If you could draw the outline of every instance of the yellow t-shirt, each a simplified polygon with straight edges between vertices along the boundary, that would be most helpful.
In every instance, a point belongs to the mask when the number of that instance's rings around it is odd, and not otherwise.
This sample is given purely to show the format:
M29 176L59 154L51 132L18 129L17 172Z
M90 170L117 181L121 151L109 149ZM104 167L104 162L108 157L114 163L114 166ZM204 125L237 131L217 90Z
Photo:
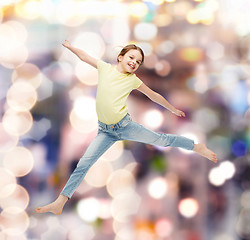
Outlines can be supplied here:
M128 113L128 109L126 103L127 98L132 90L138 88L143 82L134 74L128 74L130 73L124 74L119 72L116 67L101 60L99 60L97 64L98 74L98 83L96 101L96 109L98 120L106 124L114 124L118 122Z

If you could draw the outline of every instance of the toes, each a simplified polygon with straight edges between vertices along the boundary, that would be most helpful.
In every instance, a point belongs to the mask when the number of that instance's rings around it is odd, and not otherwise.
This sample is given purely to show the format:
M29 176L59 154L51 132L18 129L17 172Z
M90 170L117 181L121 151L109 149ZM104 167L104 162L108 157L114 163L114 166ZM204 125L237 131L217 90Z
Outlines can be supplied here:
M41 207L37 208L34 210L39 213L40 213L41 209Z

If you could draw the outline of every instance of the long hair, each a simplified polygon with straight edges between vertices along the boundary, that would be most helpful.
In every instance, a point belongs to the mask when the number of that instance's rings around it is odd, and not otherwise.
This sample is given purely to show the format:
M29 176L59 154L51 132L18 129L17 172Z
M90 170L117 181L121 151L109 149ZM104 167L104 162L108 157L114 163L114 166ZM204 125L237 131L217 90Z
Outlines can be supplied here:
M143 50L139 47L133 44L128 44L130 45L125 46L120 52L117 58L118 63L119 62L118 58L119 56L123 56L129 51L133 49L133 50L137 50L141 53L142 59L141 65L143 63L144 59L144 54Z

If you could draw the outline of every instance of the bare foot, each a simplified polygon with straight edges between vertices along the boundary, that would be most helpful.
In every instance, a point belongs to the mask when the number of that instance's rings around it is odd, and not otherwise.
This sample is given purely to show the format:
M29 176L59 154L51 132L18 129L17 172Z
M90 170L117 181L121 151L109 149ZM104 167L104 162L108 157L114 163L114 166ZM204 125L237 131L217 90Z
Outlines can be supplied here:
M194 147L193 151L197 152L199 154L204 157L205 157L214 162L217 163L217 159L218 161L216 154L207 148L205 144L204 144L198 143L200 144L195 144Z
M50 212L54 214L59 215L61 214L64 206L68 199L69 198L63 195L59 195L59 197L53 202L45 206L36 208L36 212L39 213L43 213Z

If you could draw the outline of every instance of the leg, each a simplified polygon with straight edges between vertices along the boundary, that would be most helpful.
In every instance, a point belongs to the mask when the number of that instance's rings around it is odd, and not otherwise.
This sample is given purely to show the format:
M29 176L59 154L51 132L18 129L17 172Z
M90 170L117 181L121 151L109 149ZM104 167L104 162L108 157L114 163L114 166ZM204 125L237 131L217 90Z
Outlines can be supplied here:
M123 139L140 142L148 144L161 146L165 147L169 146L174 147L178 147L183 148L187 150L192 150L205 157L212 161L217 162L216 154L211 151L203 144L194 144L194 141L185 137L180 136L173 134L158 133L154 132L139 124L135 122L132 121L126 125L121 133L121 138Z
M55 214L61 214L64 206L68 199L70 199L74 192L80 184L90 167L100 158L103 153L115 143L116 139L108 134L101 132L96 137L89 146L84 155L80 160L77 165L74 171L71 175L64 188L58 198L52 203L43 207L38 207L36 210L37 213L51 212Z

